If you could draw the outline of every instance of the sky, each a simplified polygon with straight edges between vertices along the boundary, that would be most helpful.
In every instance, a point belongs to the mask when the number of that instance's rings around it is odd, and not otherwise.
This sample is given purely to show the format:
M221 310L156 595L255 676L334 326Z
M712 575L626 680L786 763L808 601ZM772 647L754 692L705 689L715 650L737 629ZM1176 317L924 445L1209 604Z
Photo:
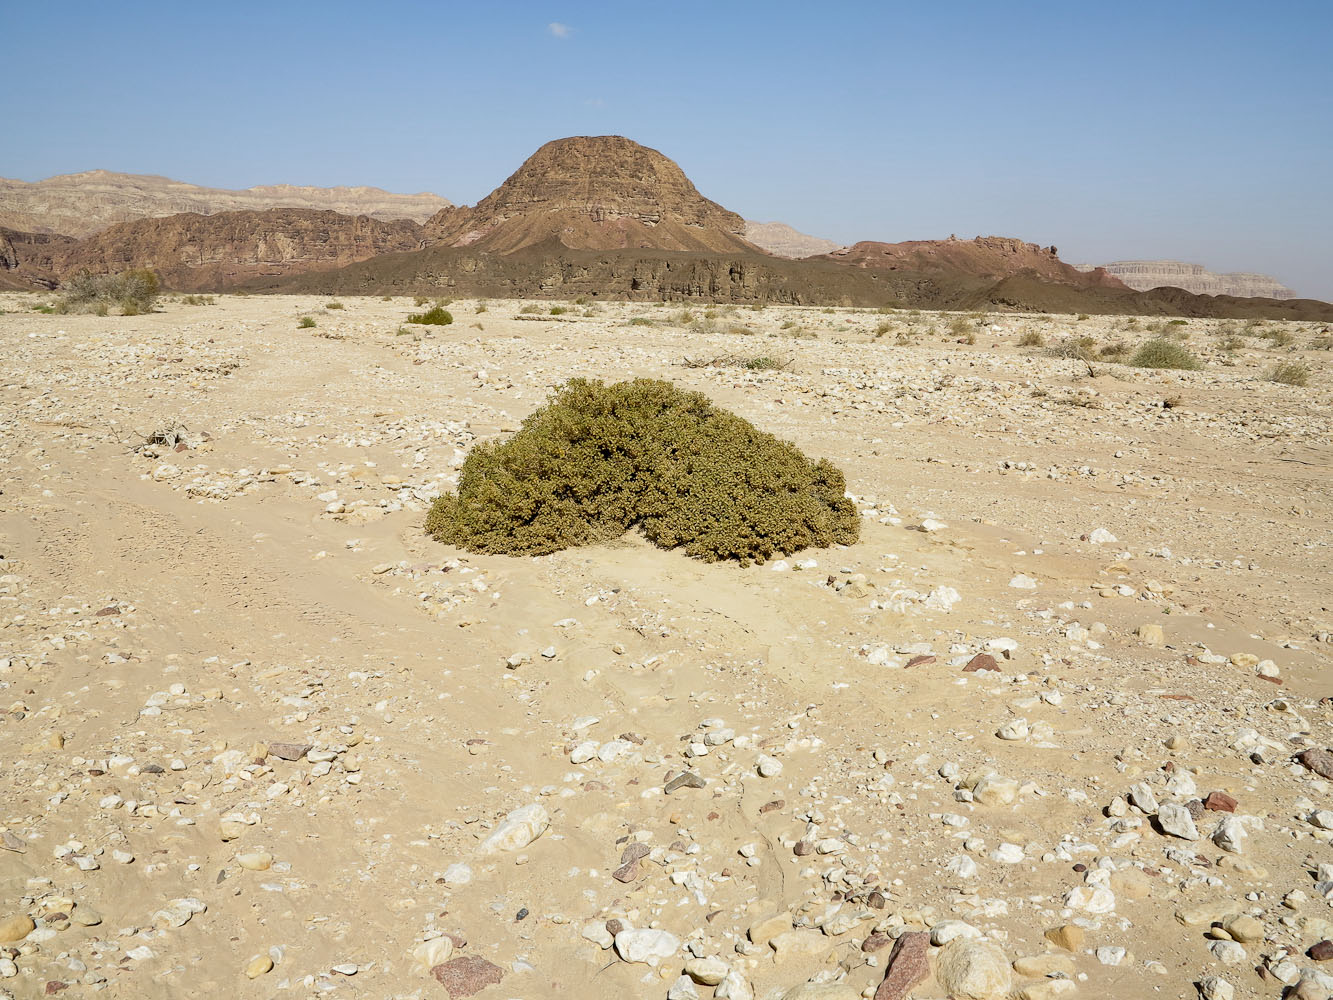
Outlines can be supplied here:
M703 194L752 220L781 222L841 242L1005 235L1056 247L1071 264L1161 258L1274 275L1306 296L1333 297L1333 2L1021 2L673 2L380 2L36 3L0 0L0 58L5 69L5 141L0 147L0 176L29 180L90 169L158 174L207 186L238 188L259 184L372 185L402 192L432 191L462 205L482 199L544 141L568 135L621 134L677 160Z

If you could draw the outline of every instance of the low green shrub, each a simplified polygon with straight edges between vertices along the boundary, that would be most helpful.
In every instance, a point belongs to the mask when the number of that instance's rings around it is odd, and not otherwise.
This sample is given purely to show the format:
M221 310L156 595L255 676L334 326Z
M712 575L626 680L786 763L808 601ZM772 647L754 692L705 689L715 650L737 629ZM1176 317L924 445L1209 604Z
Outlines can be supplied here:
M553 316L558 316L563 315L569 311L567 307L561 306L554 306L549 309L549 314Z
M1311 373L1308 366L1300 362L1291 361L1278 364L1267 375L1268 380L1272 382L1297 387L1307 387Z
M632 317L628 322L628 326L652 326L654 321L649 318L645 317Z
M1040 332L1031 330L1027 330L1022 334L1017 343L1019 347L1043 347L1045 342L1044 338Z
M302 316L298 324L298 329L308 329L316 327L316 322L314 318L310 316Z
M331 301L325 305L325 310L342 310L345 308L343 303L336 301Z
M119 307L122 315L131 316L151 312L160 292L160 283L155 273L147 268L134 268L115 274L94 274L86 269L61 283L62 298L55 304L54 311L64 313L93 313L107 315L111 306Z
M1136 367L1160 369L1197 370L1202 367L1201 363L1186 349L1174 341L1162 339L1153 339L1142 344L1127 363L1131 366Z
M859 520L855 507L846 497L843 473L826 460L811 462L794 446L715 406L702 394L679 390L669 382L643 379L611 385L576 378L566 383L507 440L475 447L462 467L457 494L441 496L431 508L424 528L436 540L478 552L523 555L547 554L572 546L610 540L637 526L653 544L709 561L735 559L745 564L811 546L852 543L858 538Z
M453 321L452 315L441 306L437 304L430 309L422 313L412 314L407 317L407 323L422 325L450 325Z

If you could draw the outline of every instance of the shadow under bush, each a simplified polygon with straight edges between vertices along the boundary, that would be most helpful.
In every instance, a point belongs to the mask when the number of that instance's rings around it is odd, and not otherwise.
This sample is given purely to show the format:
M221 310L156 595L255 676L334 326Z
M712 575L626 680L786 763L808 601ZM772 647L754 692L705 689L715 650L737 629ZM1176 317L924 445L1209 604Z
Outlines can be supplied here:
M814 463L792 445L711 404L703 394L679 390L669 382L643 379L613 384L575 378L526 419L512 439L477 446L462 466L457 495L440 496L426 518L426 532L441 542L484 553L542 555L572 546L613 540L634 526L661 548L683 547L687 554L709 561L736 559L745 564L808 547L855 543L859 532L858 512L845 495L844 474L825 459Z

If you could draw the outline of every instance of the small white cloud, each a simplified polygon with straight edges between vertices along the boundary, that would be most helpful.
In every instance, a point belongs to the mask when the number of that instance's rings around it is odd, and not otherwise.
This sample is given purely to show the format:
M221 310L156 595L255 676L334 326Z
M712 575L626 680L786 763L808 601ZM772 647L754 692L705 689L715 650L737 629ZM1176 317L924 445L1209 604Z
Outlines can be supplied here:
M583 104L590 107L599 108L605 107L606 103L604 99L600 98L591 98L584 100Z
M558 22L553 22L547 25L550 34L555 37L561 39L565 39L571 36L573 29L568 25Z

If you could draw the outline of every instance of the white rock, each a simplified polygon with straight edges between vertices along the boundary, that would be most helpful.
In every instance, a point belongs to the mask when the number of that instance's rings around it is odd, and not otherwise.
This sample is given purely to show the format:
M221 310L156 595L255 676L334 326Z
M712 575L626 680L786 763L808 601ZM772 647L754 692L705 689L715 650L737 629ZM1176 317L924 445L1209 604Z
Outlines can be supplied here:
M1092 531L1089 536L1089 541L1093 544L1105 544L1114 543L1118 540L1111 532L1104 528L1097 528Z
M691 978L693 982L710 986L716 986L721 983L731 969L728 963L717 957L706 957L704 958L693 958L687 961L684 966L684 973Z
M1020 574L1013 577L1009 583L1010 587L1016 589L1023 589L1027 590L1036 589L1038 585L1036 580L1024 574Z
M468 884L472 881L473 873L471 867L464 863L458 862L447 867L442 876L446 887L456 887Z
M453 953L454 948L452 940L447 936L440 937L420 943L413 948L412 955L414 961L421 969L428 970L449 960Z
M996 734L1000 739L1008 741L1019 741L1028 738L1030 730L1026 719L1017 719L1001 727Z
M1238 854L1242 854L1246 832L1243 824L1235 815L1222 817L1210 838L1216 845L1226 851Z
M479 854L490 855L523 849L537 839L549 828L550 820L546 810L540 803L533 803L510 812L506 817L479 846Z
M615 935L614 944L617 953L625 962L657 965L661 960L673 957L680 948L680 940L673 935L663 930L643 928L645 929L626 929Z
M942 530L948 526L945 522L939 521L933 518L925 518L921 523L920 527L923 532L932 533Z
M757 767L757 771L763 777L774 777L780 775L783 769L783 765L781 761L769 755L762 754L758 756Z
M1072 909L1095 914L1109 913L1115 910L1115 895L1110 889L1100 886L1083 885L1071 889L1065 896L1066 905Z
M1203 1000L1235 1000L1235 989L1226 979L1213 975L1202 978L1199 982L1199 989Z
M1002 843L997 849L990 854L991 859L1001 863L1010 864L1016 864L1024 861L1025 853L1021 846L1011 843Z
M978 874L978 867L974 859L966 855L959 855L952 858L947 862L946 869L960 878L967 879L975 878Z
M1247 956L1244 946L1235 941L1227 940L1216 940L1209 944L1209 950L1217 959L1225 964L1233 964L1245 961Z
M1103 946L1097 948L1095 952L1095 956L1102 965L1111 966L1117 966L1121 964L1127 955L1127 951L1124 947L1110 946Z
M931 927L931 944L940 947L951 941L959 938L980 939L984 936L979 929L963 921L955 920L945 920Z
M584 939L596 944L603 949L610 948L614 941L613 936L607 928L604 921L593 920L584 924L581 930L581 935Z
M1159 807L1157 817L1163 831L1173 836L1192 841L1198 840L1200 836L1189 810L1183 805L1176 803L1164 803Z
M1333 811L1327 810L1317 810L1309 815L1308 820L1311 825L1323 830L1333 830Z
M714 1000L754 1000L754 992L747 979L738 971L732 969L714 990Z
M1151 788L1146 783L1137 783L1130 788L1128 795L1129 801L1146 814L1151 814L1158 811L1158 802Z
M667 1000L699 1000L699 994L692 980L686 975L681 975L675 981L672 986L667 989Z
M584 741L576 746L571 752L570 757L571 763L576 764L583 764L593 759L597 756L600 745L597 741Z

